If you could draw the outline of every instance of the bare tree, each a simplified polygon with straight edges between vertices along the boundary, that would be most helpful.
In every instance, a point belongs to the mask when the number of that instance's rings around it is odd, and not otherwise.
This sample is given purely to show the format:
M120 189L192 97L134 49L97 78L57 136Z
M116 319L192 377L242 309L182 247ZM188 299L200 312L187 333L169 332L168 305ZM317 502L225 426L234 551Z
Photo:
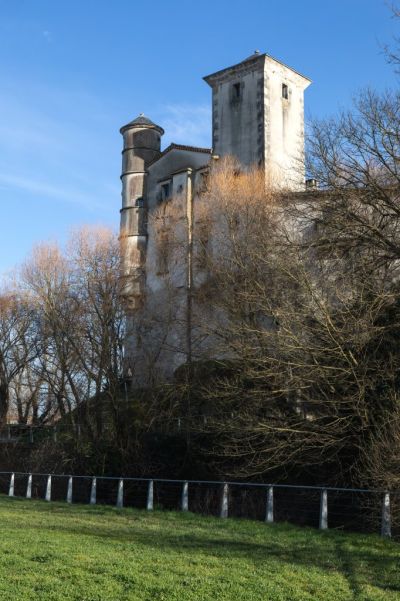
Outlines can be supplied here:
M75 300L80 308L78 324L74 331L76 338L71 340L79 365L80 370L84 373L88 384L88 395L92 395L97 401L95 407L97 434L101 433L103 428L101 399L106 397L108 406L112 409L112 416L116 426L119 420L119 406L121 394L120 385L122 370L124 331L125 318L120 298L119 279L119 244L115 236L108 229L91 229L85 228L76 234L72 240L70 256L73 268L74 288Z
M399 412L397 378L399 356L392 339L398 335L396 271L396 263L383 263L381 237L369 238L371 220L365 218L365 235L360 237L356 253L352 242L344 244L344 231L355 236L355 227L347 224L354 211L354 199L360 199L360 187L350 186L344 190L342 177L325 192L306 195L295 195L265 188L263 174L239 173L226 164L222 171L211 176L209 192L203 200L210 215L212 247L208 249L206 267L197 289L196 300L203 333L212 341L214 357L218 359L220 375L196 383L198 406L206 416L200 428L207 437L207 452L211 454L216 470L246 477L262 475L271 470L278 470L280 475L312 472L316 478L338 482L374 482L371 466L371 444L377 449L379 441L396 439ZM387 238L393 237L394 224L389 223ZM330 230L334 213L337 236ZM375 184L367 193L372 205ZM340 212L335 213L334 204L338 197ZM382 472L381 483L389 476L387 470ZM350 200L346 213L342 200Z
M34 394L30 402L31 419L36 423L68 415L72 423L85 418L89 428L91 415L95 416L95 427L97 435L102 434L104 417L103 400L107 397L106 408L111 420L115 418L119 395L121 372L124 317L119 295L119 248L117 238L108 230L101 228L84 228L73 235L65 253L55 245L43 245L35 249L31 257L23 266L20 283L36 311L34 323L41 348L34 365L40 377L40 404L34 387L29 386L27 374L22 385ZM74 410L79 407L85 408L80 413ZM27 410L26 405L22 411L26 416Z
M5 423L13 401L18 404L18 412L21 416L19 404L21 388L21 379L32 373L32 366L38 355L38 345L37 334L33 325L35 317L35 310L26 296L14 292L4 292L0 297L0 426ZM33 396L37 395L38 383L37 380L33 387ZM33 400L31 394L29 402Z

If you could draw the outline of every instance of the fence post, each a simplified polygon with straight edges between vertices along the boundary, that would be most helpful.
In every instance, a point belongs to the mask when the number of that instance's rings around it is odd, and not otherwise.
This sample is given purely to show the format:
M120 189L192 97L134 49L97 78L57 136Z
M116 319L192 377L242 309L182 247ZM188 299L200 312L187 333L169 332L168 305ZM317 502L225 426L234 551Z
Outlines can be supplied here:
M96 504L96 492L97 482L95 477L92 478L91 489L90 500L90 504Z
M181 505L181 510L184 511L188 511L189 507L188 502L188 483L186 480L183 484L182 492Z
M123 502L124 484L123 479L120 479L118 485L118 490L116 506L119 508L122 508L123 506Z
M9 491L8 495L11 497L15 496L14 495L14 491L15 475L16 474L12 473L10 478Z
M328 527L328 494L326 489L321 490L320 507L320 511L319 528L322 529L327 529Z
M381 536L386 537L391 537L391 519L390 496L390 492L385 492L382 507L382 515L381 532Z
M147 509L148 511L152 511L153 510L154 490L154 485L153 480L150 480L148 486L147 505Z
M31 426L29 429L29 439L30 443L33 443L33 431Z
M73 478L71 475L68 480L67 494L67 498L66 499L67 503L72 503L73 485Z
M51 501L51 487L52 479L51 475L48 475L47 481L46 488L45 500L49 502Z
M28 479L26 493L26 497L27 499L31 499L32 495L32 474L28 474Z
M267 497L267 501L266 516L265 521L268 523L273 523L274 521L274 493L273 486L269 486L268 488Z
M222 496L221 502L220 517L222 518L227 518L228 516L228 497L229 487L227 483L223 483Z

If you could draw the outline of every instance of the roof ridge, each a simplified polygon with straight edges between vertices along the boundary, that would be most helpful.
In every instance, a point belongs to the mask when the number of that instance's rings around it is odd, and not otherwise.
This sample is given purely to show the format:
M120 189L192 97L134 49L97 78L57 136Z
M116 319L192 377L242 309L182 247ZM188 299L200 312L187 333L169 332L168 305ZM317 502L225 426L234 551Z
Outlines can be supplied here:
M256 51L251 55L247 57L241 61L232 65L219 70L202 78L208 84L212 78L217 77L221 75L227 71L235 69L248 62L256 62L260 59L269 59L289 69L294 73L307 81L311 82L312 80L292 67L268 53Z
M152 160L148 165L149 166L158 161L159 159L170 151L174 149L191 151L192 152L196 152L211 153L212 149L210 148L193 146L174 143L172 141L169 146L162 151L159 156Z

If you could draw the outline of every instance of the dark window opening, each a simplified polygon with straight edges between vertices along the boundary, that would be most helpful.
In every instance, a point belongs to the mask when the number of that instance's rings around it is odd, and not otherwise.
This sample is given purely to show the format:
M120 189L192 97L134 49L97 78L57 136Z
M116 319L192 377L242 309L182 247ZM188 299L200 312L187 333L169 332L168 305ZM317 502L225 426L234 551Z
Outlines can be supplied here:
M233 95L235 99L239 99L240 97L241 88L241 84L240 83L236 83L234 84L233 85Z
M287 84L282 83L282 98L287 99L289 98L289 92Z
M169 199L171 195L171 186L170 182L168 182L161 185L161 200L164 201Z

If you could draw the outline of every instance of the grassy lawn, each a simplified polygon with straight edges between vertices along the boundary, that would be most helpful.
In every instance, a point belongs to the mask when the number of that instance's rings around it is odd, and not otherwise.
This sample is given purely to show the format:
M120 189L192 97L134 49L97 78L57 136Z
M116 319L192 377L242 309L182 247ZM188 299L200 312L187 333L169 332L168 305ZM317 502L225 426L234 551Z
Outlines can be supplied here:
M400 545L374 536L361 536L299 528L287 525L268 525L244 520L223 520L169 512L148 512L129 509L118 510L110 507L69 506L65 504L29 501L0 497L0 600L82 601L167 600L226 601L391 600L400 600Z

